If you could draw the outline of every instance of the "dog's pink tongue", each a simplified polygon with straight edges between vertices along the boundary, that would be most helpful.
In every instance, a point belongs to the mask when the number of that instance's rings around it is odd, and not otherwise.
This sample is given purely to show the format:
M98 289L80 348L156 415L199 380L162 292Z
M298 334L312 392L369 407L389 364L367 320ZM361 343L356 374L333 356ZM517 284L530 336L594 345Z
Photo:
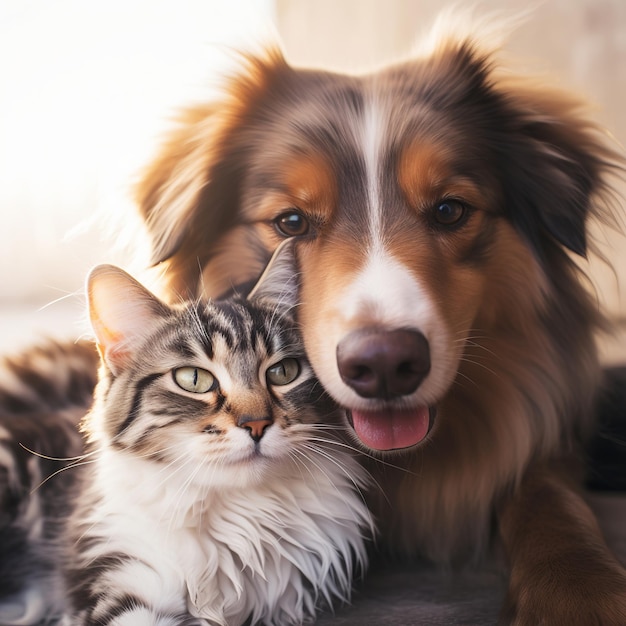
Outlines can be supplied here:
M402 410L395 410L391 409L384 411L368 412L352 411L352 419L355 432L361 441L372 449L381 450L401 449L414 445L425 438L429 429L429 410L426 406L414 409Z

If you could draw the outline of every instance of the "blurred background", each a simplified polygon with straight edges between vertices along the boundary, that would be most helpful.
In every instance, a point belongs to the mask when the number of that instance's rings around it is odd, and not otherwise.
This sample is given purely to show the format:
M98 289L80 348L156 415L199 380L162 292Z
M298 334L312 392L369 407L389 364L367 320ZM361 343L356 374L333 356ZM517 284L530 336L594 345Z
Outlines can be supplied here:
M440 0L108 0L104 3L73 0L2 0L0 7L0 353L13 349L44 334L76 336L84 330L82 288L85 274L95 263L126 261L113 227L116 215L135 216L129 193L143 165L147 163L178 107L213 97L224 74L235 64L234 48L256 49L264 42L281 41L288 59L296 65L311 65L346 71L364 71L405 56L444 5ZM522 69L547 74L554 81L585 95L593 105L592 112L622 146L626 143L626 0L543 0L513 34L507 49ZM601 342L606 361L626 360L626 238L608 231L597 234L615 270L594 259L588 267L603 305L624 331ZM529 10L527 0L486 0L481 3L457 1L454 6L475 5L477 14L497 10L505 16Z

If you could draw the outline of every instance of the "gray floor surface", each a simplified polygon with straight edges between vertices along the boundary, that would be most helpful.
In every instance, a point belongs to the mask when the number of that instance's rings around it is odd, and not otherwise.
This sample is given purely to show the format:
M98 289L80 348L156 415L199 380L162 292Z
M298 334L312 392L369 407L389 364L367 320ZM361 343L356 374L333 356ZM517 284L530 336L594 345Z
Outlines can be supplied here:
M496 624L499 610L506 590L506 576L504 571L494 565L461 572L443 572L425 565L412 567L376 568L368 573L363 583L358 587L351 606L338 609L334 615L324 614L315 623L319 626L438 626L442 625L489 626ZM624 565L626 565L626 494L594 494L588 498L597 514L609 545Z

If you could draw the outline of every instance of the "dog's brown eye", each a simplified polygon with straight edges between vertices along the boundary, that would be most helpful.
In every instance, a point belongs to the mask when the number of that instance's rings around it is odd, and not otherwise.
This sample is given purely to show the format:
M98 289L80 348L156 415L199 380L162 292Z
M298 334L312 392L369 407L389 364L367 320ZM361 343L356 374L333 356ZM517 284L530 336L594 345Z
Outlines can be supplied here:
M436 205L433 209L433 215L436 223L443 226L454 226L459 224L467 215L467 207L462 202L455 200L447 200Z
M280 233L286 236L291 237L305 235L308 231L309 225L305 217L295 211L292 211L281 214L275 221L276 227Z

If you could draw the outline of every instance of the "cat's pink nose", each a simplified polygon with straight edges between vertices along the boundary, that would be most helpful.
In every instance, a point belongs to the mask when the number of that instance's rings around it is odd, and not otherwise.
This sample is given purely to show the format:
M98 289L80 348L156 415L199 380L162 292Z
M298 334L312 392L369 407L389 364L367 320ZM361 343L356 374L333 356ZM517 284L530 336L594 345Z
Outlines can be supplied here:
M239 427L247 429L252 439L256 442L260 441L267 427L271 425L273 422L270 418L266 417L259 418L255 416L243 415L238 419L237 424Z

